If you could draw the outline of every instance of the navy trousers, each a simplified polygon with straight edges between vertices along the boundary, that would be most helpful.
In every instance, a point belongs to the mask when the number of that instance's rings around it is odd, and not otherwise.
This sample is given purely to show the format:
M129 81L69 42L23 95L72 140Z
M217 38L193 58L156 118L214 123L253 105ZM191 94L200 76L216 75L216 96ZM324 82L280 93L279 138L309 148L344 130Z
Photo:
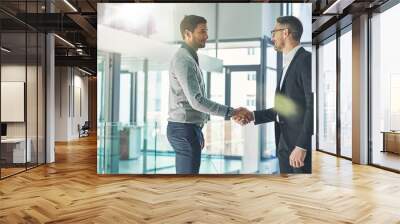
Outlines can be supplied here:
M195 124L182 123L172 122L168 122L167 131L167 137L169 142L175 151L176 157L175 159L176 171L177 174L198 174L200 166L201 158L201 151L204 146L204 138L201 127Z

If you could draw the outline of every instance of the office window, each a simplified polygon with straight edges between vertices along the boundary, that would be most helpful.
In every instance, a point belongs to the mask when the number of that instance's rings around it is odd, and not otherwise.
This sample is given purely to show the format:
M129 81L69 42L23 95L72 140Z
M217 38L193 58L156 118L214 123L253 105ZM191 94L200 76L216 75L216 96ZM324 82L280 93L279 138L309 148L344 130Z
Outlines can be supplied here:
M105 76L105 61L104 56L99 56L100 52L98 52L97 61L97 103L99 107L100 108L104 108L104 87L103 87ZM97 118L98 122L103 122L104 120L104 110L102 109L98 109L97 112Z
M248 81L252 81L256 80L256 74L252 73L248 73L247 75L247 79Z
M247 100L246 96L254 96L255 99L256 91L256 79L248 80L248 77L254 77L256 76L256 72L244 72L234 71L236 72L231 72L231 106L235 108L242 106L247 104L246 100ZM248 109L251 110L255 110L255 103L254 106L249 106Z
M400 74L391 74L390 81L390 122L390 129L393 130L400 130L400 100L395 96L400 96Z
M400 6L399 4L379 14L375 14L371 20L371 27L372 33L371 42L371 64L372 70L370 84L371 82L371 92L370 105L371 122L370 129L372 136L372 163L378 165L397 170L400 170L400 155L392 152L400 152L400 144L394 139L399 139L400 135L400 107L399 103L400 89L400 66L398 56L400 49L398 42L398 31L393 27L398 27L398 21L400 21Z
M156 111L160 112L161 108L161 99L155 99L155 111Z
M155 149L159 151L166 151L170 150L169 144L166 141L166 131L168 116L168 97L163 96L168 96L169 84L169 78L168 71L149 71L148 76L148 84L147 91L148 95L147 102L147 123L151 126L150 130L154 127L154 131L149 130L148 139L152 141L149 143L149 149ZM155 136L157 137L157 141L153 141Z
M272 45L268 44L266 51L267 55L266 60L266 67L267 65L266 72L266 108L270 108L274 106L275 93L277 82L277 52ZM263 154L264 157L268 157L275 156L276 154L275 134L275 130L274 123L270 121L270 123L265 124L266 131L265 146Z
M123 123L127 123L131 122L131 99L132 95L131 90L131 80L132 76L131 73L121 73L120 76L120 94L119 101L120 99L119 106L120 104L119 113L119 121Z
M148 121L157 122L162 122L164 117L166 120L165 114L161 113L162 111L168 114L168 108L167 104L161 105L162 101L168 101L168 98L163 98L163 96L168 96L169 82L168 71L149 71L148 82Z
M336 153L336 109L336 97L337 93L336 88L336 41L335 37L331 37L333 38L327 42L320 45L318 49L318 62L319 66L318 75L318 110L319 120L318 125L319 131L318 146L320 150L326 151L332 153Z
M202 48L198 49L197 53L200 54L206 55L212 57L216 57L217 50L216 49L216 43L211 42L207 42L205 48Z
M218 56L219 59L223 60L224 65L253 65L260 64L260 41L243 41L239 42L223 42L219 43Z
M144 72L139 70L137 73L137 90L136 94L137 105L136 114L137 124L142 125L144 124L144 104L145 98L144 100L145 92L145 74Z
M256 106L256 86L257 72L252 70L244 71L242 67L237 71L234 69L244 65L256 65L260 64L260 41L219 42L218 46L218 58L222 60L225 66L233 65L238 67L231 68L230 76L231 80L230 97L231 106L234 107L244 106L251 110L255 110ZM208 147L202 152L209 154L228 156L243 156L243 129L236 122L224 121L224 117L211 116L211 122L207 122L207 128L204 133L205 134ZM212 100L219 102L217 103L225 104L225 74L225 69L222 74L212 73L211 78L211 87L210 91ZM226 167L221 167L218 169L226 169ZM251 95L251 97L246 96Z
M312 5L310 4L290 4L290 5L292 9L292 15L297 17L298 18L299 18L303 25L304 31L303 29L303 34L301 38L301 42L311 42L312 40L312 29L311 31L312 26L306 25L311 23L312 18Z
M257 96L253 95L247 95L246 98L247 96L246 102L246 106L249 107L255 107L256 105L256 101L255 97Z
M255 55L255 49L253 48L248 48L248 55Z
M266 107L268 108L273 107L274 103L275 92L277 83L277 51L275 50L273 45L268 44L267 47L266 51L267 55L266 60L266 67L267 65L266 72Z
M211 74L210 87L210 98L211 100L224 105L225 103L225 72L221 73L212 72ZM211 116L210 119L213 120L223 120L224 118L220 116Z
M251 111L254 111L256 108L255 102L256 92L256 80L248 80L248 75L253 76L257 76L257 71L230 71L231 81L231 106L234 108L242 107L244 106ZM245 149L244 148L244 133L242 128L236 123L232 122L229 126L225 131L225 136L227 136L225 139L228 147L223 151L225 155L233 155L244 156Z
M352 34L351 29L345 33L341 35L340 40L340 104L340 123L341 145L340 147L341 155L350 158L352 157Z

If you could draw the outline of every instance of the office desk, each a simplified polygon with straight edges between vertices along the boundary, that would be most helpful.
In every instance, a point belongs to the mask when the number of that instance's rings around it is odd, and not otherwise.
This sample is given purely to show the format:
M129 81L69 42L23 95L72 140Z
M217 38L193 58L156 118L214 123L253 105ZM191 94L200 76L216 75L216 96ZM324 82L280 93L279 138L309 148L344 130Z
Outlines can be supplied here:
M383 151L381 152L390 152L398 154L400 154L400 132L395 132L390 131L386 132L382 132L383 134Z
M2 159L5 159L6 163L20 163L31 162L31 139L27 137L27 141L26 154L25 151L25 138L8 138L4 139L1 139L1 155Z

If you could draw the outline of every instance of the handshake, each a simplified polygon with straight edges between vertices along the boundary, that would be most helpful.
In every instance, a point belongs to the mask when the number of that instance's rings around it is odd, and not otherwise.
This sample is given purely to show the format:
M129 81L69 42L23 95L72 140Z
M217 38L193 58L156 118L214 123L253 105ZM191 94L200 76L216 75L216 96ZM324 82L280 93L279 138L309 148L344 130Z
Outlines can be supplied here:
M234 112L232 117L234 121L241 125L245 125L255 120L254 116L252 111L249 111L247 108L241 107L234 109Z

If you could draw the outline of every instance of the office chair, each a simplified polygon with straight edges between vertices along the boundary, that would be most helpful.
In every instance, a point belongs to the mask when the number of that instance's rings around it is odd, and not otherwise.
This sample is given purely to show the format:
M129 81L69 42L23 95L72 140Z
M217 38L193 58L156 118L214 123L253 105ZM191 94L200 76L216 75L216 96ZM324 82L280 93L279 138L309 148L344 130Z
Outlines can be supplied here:
M85 121L84 125L81 128L79 124L78 126L79 132L79 138L82 137L87 137L89 135L88 132L90 128L89 121Z

